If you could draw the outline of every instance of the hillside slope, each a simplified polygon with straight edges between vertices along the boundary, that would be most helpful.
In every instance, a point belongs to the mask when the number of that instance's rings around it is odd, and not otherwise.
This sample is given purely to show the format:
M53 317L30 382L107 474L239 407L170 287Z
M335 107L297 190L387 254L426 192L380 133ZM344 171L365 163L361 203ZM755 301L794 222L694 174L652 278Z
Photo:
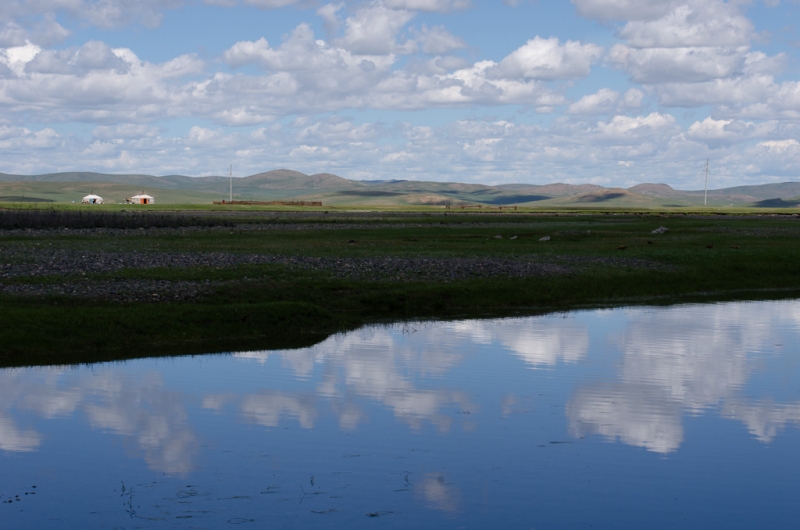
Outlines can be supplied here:
M606 188L591 184L580 185L557 183L543 185L525 184L507 184L495 186L469 183L400 180L378 181L355 181L328 173L310 175L287 169L279 169L231 179L225 176L190 177L183 175L106 174L91 172L71 172L36 175L16 175L0 173L0 201L38 201L75 202L88 193L98 193L109 202L122 202L124 198L140 192L151 193L159 203L207 203L228 198L232 183L234 200L266 201L296 199L321 201L331 205L393 206L410 205L474 205L507 206L512 205L585 208L612 207L660 208L667 207L701 206L705 197L703 190L677 190L666 184L644 183L627 188ZM800 190L800 181L708 190L708 206L740 206L796 208Z

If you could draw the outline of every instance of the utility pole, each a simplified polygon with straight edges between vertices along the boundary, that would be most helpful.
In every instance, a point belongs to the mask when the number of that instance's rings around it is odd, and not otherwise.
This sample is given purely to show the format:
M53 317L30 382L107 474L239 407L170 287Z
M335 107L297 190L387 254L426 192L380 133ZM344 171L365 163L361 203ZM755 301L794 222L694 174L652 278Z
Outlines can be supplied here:
M708 183L709 161L708 157L707 160L705 168L705 182L704 203L704 207L707 206L707 199Z
M230 179L229 198L229 202L232 202L232 164L230 165L229 174Z

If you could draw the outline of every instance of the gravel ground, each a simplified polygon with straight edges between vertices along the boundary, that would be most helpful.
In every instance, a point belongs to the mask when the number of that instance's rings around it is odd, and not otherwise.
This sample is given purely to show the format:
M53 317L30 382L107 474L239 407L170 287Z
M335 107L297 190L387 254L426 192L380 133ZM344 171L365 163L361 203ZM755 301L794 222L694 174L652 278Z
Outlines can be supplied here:
M51 249L7 249L0 249L0 280L17 277L28 276L38 277L56 275L77 275L95 273L106 273L128 268L144 269L152 268L230 267L244 264L274 263L274 257L259 255L248 255L229 253L186 253L126 252L98 252Z
M196 253L96 252L49 249L0 248L0 292L18 295L66 295L129 302L154 302L166 300L191 300L229 282L148 280L122 278L92 281L82 277L87 274L110 273L124 269L211 267L227 268L245 264L278 264L292 269L319 271L335 278L375 281L431 281L446 282L466 279L500 277L531 277L578 272L584 267L594 265L658 269L664 267L649 261L625 258L534 257L508 258L486 257L433 258L423 257L315 257L221 253ZM10 279L39 278L49 276L66 276L71 280L45 283L7 283Z
M126 303L137 302L186 301L194 299L203 294L209 293L222 282L197 282L152 280L121 279L96 281L80 280L75 282L52 284L18 284L4 285L0 283L0 292L13 295L36 296L64 295L107 300Z
M103 235L126 236L158 235L191 233L201 231L236 232L283 231L296 231L311 230L316 231L339 230L357 230L435 228L465 229L472 228L515 228L521 232L533 230L541 233L548 228L541 223L515 222L485 222L471 221L467 222L411 223L367 223L338 218L327 222L306 222L302 223L281 221L258 223L243 223L232 226L161 228L148 228L126 229L115 228L51 229L22 229L0 230L0 236L32 237L73 236L85 236ZM559 222L559 226L580 223Z

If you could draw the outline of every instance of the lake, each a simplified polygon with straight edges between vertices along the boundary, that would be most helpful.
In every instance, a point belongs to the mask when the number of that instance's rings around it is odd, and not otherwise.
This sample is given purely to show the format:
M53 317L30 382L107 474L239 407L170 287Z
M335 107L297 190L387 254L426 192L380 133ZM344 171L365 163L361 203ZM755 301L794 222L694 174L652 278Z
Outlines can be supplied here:
M302 350L242 352L190 357L147 359L97 365L0 370L0 528L220 528L239 524L243 528L523 528L527 529L600 528L790 528L800 519L797 484L800 468L800 300L606 309L510 319L410 323L370 327L333 337Z

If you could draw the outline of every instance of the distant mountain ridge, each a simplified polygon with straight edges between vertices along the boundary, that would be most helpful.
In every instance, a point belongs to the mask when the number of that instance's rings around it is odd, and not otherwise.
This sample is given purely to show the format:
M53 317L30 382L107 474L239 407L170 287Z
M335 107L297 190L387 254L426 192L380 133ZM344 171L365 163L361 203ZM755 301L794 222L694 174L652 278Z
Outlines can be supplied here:
M215 188L222 184L228 184L230 178L226 176L194 177L179 175L156 176L141 174L107 174L91 172L63 172L57 173L34 175L16 175L0 173L0 182L99 182L132 185L148 185L160 188L189 188L200 189ZM358 182L349 180L330 174L306 175L296 171L281 169L256 174L243 178L236 178L236 182L245 182L249 185L272 188L290 187L295 188L299 187L326 188L330 186L320 186L321 183L331 183L331 187L340 187L345 183Z
M624 206L637 207L694 206L703 204L703 190L677 190L666 184L645 183L626 188L606 188L592 184L506 184L494 186L480 184L403 180L351 180L329 173L309 175L288 169L279 169L233 179L234 200L281 200L291 198L320 200L329 205L401 205L430 204L469 205L473 204L545 206L560 207ZM26 200L59 201L73 201L92 191L105 193L113 201L120 201L133 192L146 190L162 195L161 202L188 202L199 203L228 198L231 182L228 176L191 177L182 175L108 174L92 172L63 172L37 175L16 175L0 173L0 201L22 198ZM742 186L707 191L709 205L795 208L800 202L800 181L771 184Z

